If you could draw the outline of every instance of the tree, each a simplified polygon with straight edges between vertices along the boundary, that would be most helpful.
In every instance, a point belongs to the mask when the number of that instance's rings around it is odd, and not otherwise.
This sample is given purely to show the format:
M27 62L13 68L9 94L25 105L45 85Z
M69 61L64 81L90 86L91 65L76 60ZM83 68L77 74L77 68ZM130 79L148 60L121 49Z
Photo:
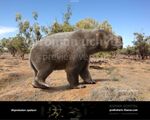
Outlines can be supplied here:
M51 32L50 31L49 27L43 26L41 26L41 31L46 35L47 35Z
M98 28L99 23L97 23L99 22L91 18L86 18L82 20L81 20L78 22L77 22L75 26L78 28L83 29L91 29Z
M69 21L72 15L71 5L69 3L67 6L67 9L63 16L63 20L64 19L62 26L61 24L58 26L63 27L59 29L62 29L62 32L69 32L74 30L74 27L71 25L70 25Z
M57 22L57 20L54 20L56 21L52 24L51 29L51 33L54 33L63 32L63 30L62 25Z
M69 32L74 31L74 27L69 24L64 23L62 26L62 31L65 32Z
M35 12L32 12L33 19L36 21L34 22L32 26L28 20L22 20L22 15L19 13L16 14L16 22L18 23L19 31L20 36L25 38L26 43L31 45L33 39L34 43L35 42L40 40L42 36L42 32L41 34L42 31L40 26L38 22L37 23L38 17L38 13L34 11Z
M30 22L28 20L24 20L23 22L22 17L23 16L19 13L17 13L16 16L16 22L18 23L19 31L19 35L23 37L25 37L25 39L26 43L30 44L31 43L31 39L30 26Z
M35 37L34 41L38 41L42 38L41 29L41 28L38 22L37 21L38 17L38 13L34 11L33 13L32 11L32 15L35 21L35 22L32 27L32 31L34 32L34 37Z
M3 38L1 41L1 45L3 48L7 48L10 53L14 58L17 53L18 53L19 56L23 59L24 59L24 55L27 53L29 53L29 44L27 44L25 38L21 36L20 35L19 33L18 35L15 36L17 37L8 38L10 39Z
M20 22L22 19L22 15L20 13L16 13L16 20L15 18L16 22Z
M22 19L22 15L20 13L16 13L16 16L15 19L17 23L18 21L19 33L20 34L22 35L23 31L23 26Z
M11 42L12 42L13 47L17 50L17 52L20 56L22 59L23 60L24 59L24 55L27 53L29 53L29 45L25 42L25 38L20 36L17 36L13 38Z
M29 47L25 40L25 38L20 36L15 36L17 37L10 38L12 39L8 42L7 47L10 52L12 55L13 56L15 56L17 52L19 55L22 59L23 60L24 59L24 55L29 52L29 48L28 50Z
M0 40L0 45L3 47L7 47L7 43L8 43L10 38L8 39L4 38Z
M34 41L40 41L41 37L42 39L41 30L40 32L41 29L38 23L35 23L33 26L34 38L35 36Z
M11 37L9 40L9 41L6 42L5 46L13 57L15 57L15 56L17 52L17 50L14 46L14 44Z
M4 52L3 47L0 43L0 55Z
M147 58L149 51L149 46L150 46L148 42L146 42L150 40L150 36L147 36L147 37L143 34L145 33L134 33L135 37L135 40L133 42L135 46L138 51L139 56L143 59Z
M13 46L11 42L12 38L7 38L9 39L4 38L2 39L1 40L1 46L2 48L7 48L8 49L8 53L9 51L13 57L15 56L17 51L14 46ZM5 49L3 49L3 50L4 50Z
M72 15L71 5L69 3L67 6L67 9L63 16L64 22L65 24L69 24L69 21Z
M36 20L38 19L38 14L35 10L33 13L32 11L32 15L35 21Z
M106 20L104 21L100 24L99 23L99 28L102 29L103 29L109 32L112 32L112 27L110 23Z

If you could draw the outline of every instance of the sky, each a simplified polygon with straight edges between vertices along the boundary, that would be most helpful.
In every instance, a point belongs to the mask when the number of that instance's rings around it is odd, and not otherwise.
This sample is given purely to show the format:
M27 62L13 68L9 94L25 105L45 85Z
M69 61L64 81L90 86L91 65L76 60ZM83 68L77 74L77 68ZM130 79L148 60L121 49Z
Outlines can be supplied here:
M86 18L90 18L88 17L95 19L100 22L105 21L103 20L108 20L111 25L112 25L113 31L117 34L123 36L124 46L131 45L132 45L132 41L134 40L134 36L133 33L136 32L141 32L147 34L145 35L150 35L150 0L0 0L0 39L4 37L9 37L13 36L18 32L17 25L15 18L16 13L21 13L23 17L23 19L33 22L32 13L34 11L38 12L39 16L38 21L40 25L51 25L57 18L57 21L62 22L63 22L63 13L65 12L67 4L71 4L72 10L72 16L69 22L73 25L80 20Z

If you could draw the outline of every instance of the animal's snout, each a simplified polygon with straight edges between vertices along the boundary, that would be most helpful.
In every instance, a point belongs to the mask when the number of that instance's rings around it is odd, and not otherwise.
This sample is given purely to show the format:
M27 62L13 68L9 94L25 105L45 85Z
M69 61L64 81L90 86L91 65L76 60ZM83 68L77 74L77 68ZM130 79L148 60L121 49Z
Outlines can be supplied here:
M123 44L121 44L119 48L120 49L124 48L123 47Z

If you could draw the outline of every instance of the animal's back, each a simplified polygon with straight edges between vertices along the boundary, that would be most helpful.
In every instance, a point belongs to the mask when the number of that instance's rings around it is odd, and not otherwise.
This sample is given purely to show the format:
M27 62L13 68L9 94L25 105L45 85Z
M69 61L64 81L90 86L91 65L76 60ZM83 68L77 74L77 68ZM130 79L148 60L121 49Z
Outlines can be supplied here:
M69 60L70 58L72 49L77 49L72 46L70 46L73 41L72 36L75 33L73 32L67 32L63 33L59 33L47 36L48 37L45 37L35 44L32 49L30 54L31 58L30 59L35 62L37 61L37 64L41 64L41 62L48 62L53 64L55 68L59 69L63 69ZM76 39L73 40L76 41Z

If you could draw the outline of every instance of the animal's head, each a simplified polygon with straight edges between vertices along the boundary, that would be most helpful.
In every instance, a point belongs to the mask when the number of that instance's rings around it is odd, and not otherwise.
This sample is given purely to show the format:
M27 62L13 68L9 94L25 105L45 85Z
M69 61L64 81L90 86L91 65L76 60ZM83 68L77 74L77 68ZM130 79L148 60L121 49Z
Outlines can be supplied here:
M108 32L104 30L99 30L96 34L96 38L99 42L100 46L100 49L104 51L111 51L119 49L122 49L123 45L123 41L121 36L117 36L110 32Z

